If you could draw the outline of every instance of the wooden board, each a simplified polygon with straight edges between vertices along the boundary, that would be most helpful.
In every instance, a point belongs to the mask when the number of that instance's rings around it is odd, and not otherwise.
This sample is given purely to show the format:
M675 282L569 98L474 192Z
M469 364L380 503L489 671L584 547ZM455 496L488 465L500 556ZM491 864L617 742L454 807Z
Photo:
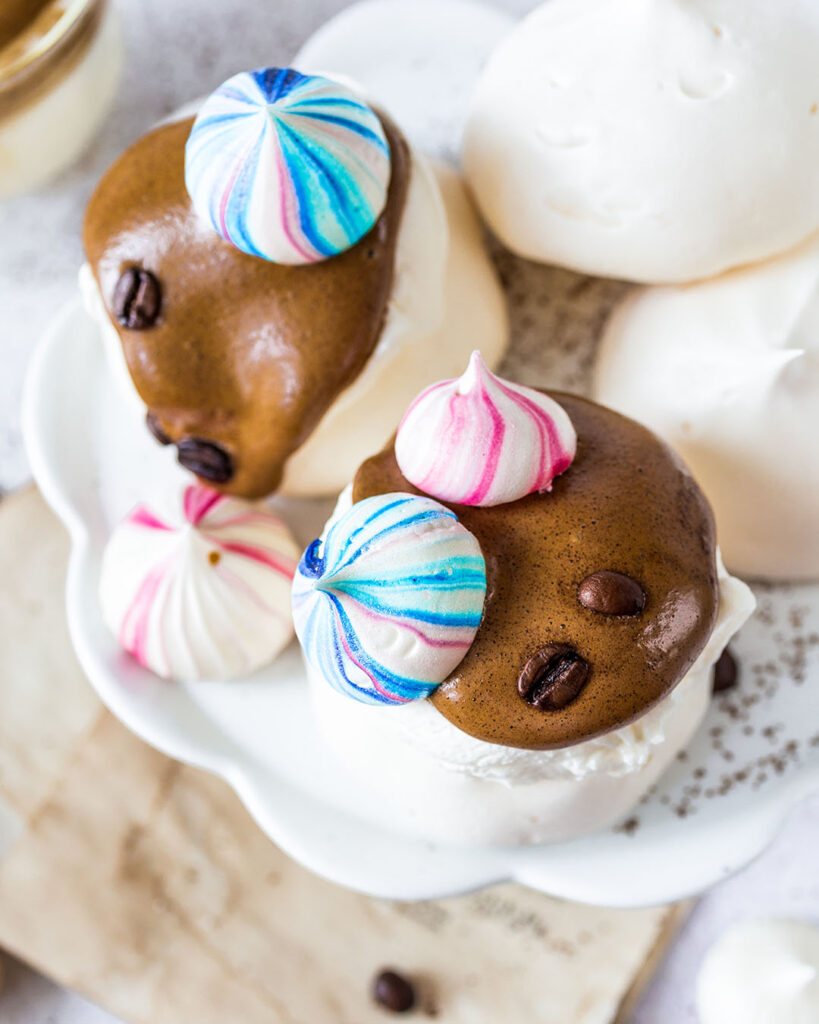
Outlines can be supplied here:
M0 749L0 885L0 944L61 982L74 987L134 1024L263 1024L368 1024L386 1019L369 1001L368 987L374 971L393 964L417 981L421 998L416 1017L454 1024L530 1021L536 1024L619 1024L683 916L684 908L614 911L571 905L508 884L458 899L410 904L374 900L334 887L299 868L266 839L224 782L171 761L139 742L101 707L79 670L66 634L62 601L68 541L33 489L0 504Z

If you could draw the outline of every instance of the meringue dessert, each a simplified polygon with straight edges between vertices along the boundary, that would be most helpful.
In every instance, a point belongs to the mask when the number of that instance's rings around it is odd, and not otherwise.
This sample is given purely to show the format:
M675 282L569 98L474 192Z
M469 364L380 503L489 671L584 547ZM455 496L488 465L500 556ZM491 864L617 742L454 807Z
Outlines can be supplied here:
M816 79L816 54L819 47L819 6L812 0L650 0L550 0L533 11L503 39L486 66L473 98L463 149L464 170L485 219L503 243L519 255L592 274L649 283L679 283L707 277L787 251L819 228L819 196L813 171L819 162L819 96Z
M755 606L749 589L722 569L711 511L690 474L671 449L640 425L579 397L541 392L496 378L476 352L462 378L436 384L417 397L401 423L396 440L360 467L321 537L303 555L292 587L295 628L304 651L317 720L329 744L361 779L402 809L406 832L428 840L457 844L524 844L568 839L607 826L629 811L692 736L709 704L713 664Z
M113 103L122 63L122 42L118 16L108 0L4 0L0 8L0 199L38 187L72 164L90 143Z
M144 666L163 678L188 681L207 679L222 680L252 672L273 661L293 637L289 590L300 552L287 526L266 507L223 495L196 483L165 497L157 509L138 505L114 530L105 549L100 578L100 602L103 619L124 650Z
M783 919L741 921L727 930L708 951L698 976L696 998L700 1024L814 1024L819 1018L819 929L812 923Z
M729 568L743 575L773 579L819 579L819 460L816 456L816 439L819 434L819 235L787 255L695 285L648 289L630 295L613 314L604 332L595 367L594 396L599 401L645 424L680 451L714 508L722 550Z
M180 462L214 488L239 496L260 497L277 490L304 495L337 494L372 447L388 439L409 399L439 373L456 372L476 343L494 365L506 349L508 330L504 299L483 245L480 226L457 175L412 150L397 126L346 83L289 69L270 68L236 75L205 100L195 119L180 117L155 129L130 148L102 179L87 209L84 238L88 264L81 276L88 306L98 318L112 358L158 441L177 445Z

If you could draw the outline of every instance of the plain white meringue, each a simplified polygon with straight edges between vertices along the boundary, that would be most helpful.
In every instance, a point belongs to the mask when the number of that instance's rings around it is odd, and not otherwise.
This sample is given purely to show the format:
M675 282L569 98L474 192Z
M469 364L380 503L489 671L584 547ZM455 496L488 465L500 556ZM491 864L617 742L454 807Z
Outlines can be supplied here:
M819 577L819 318L819 234L785 256L699 284L642 290L625 300L606 326L595 369L594 398L648 426L678 449L714 508L720 545L729 568L744 575L772 578L809 579Z
M702 965L697 983L697 1007L701 1024L815 1024L819 1019L819 928L809 923L782 919L743 921L729 928L709 950Z
M815 62L819 43L819 6L812 0L550 0L531 13L501 43L487 65L474 96L463 149L466 174L487 221L504 243L522 256L591 273L649 283L672 283L702 278L786 251L819 227L819 88Z

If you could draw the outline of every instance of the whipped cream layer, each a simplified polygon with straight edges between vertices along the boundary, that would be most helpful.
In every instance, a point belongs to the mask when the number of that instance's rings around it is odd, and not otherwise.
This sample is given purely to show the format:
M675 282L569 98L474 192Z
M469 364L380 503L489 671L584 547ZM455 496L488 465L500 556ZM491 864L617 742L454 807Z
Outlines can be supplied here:
M819 929L812 923L782 919L743 921L729 928L707 952L697 981L696 1000L700 1024L813 1024L819 1020Z
M729 569L745 575L772 578L810 579L819 577L819 459L816 455L816 439L819 434L819 238L819 234L785 256L691 286L647 289L630 296L613 315L604 332L595 370L594 398L646 425L674 446L691 469L714 509L721 548Z
M812 0L615 0L550 0L536 9L504 38L489 61L474 94L463 153L465 171L484 216L500 239L517 254L594 274L651 283L679 282L702 278L785 251L819 227L819 191L814 170L819 162L819 94L816 79L816 54L819 47L819 6Z

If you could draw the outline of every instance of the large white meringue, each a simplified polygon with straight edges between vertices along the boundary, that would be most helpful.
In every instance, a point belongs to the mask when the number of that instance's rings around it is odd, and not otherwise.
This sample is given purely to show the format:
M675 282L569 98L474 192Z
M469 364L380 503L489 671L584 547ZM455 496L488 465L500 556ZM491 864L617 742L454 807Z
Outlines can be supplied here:
M548 0L510 33L491 57L475 93L465 140L464 169L486 218L501 240L521 255L599 275L652 283L680 282L701 278L785 251L819 228L819 83L815 69L819 42L819 4L810 0Z
M728 568L741 574L774 578L806 579L819 577L819 304L819 240L818 236L784 257L693 286L646 289L629 297L613 315L604 333L596 367L594 398L644 423L678 449L714 507L720 543Z
M162 677L180 680L225 679L254 671L274 659L293 637L289 590L300 552L286 525L266 507L222 495L200 485L191 485L157 503L156 511L139 505L115 528L104 553L100 582L100 600L104 620L124 648L142 664Z
M709 950L702 965L697 985L697 1007L701 1024L815 1024L819 1019L819 928L806 922L773 919L741 922L728 929Z

